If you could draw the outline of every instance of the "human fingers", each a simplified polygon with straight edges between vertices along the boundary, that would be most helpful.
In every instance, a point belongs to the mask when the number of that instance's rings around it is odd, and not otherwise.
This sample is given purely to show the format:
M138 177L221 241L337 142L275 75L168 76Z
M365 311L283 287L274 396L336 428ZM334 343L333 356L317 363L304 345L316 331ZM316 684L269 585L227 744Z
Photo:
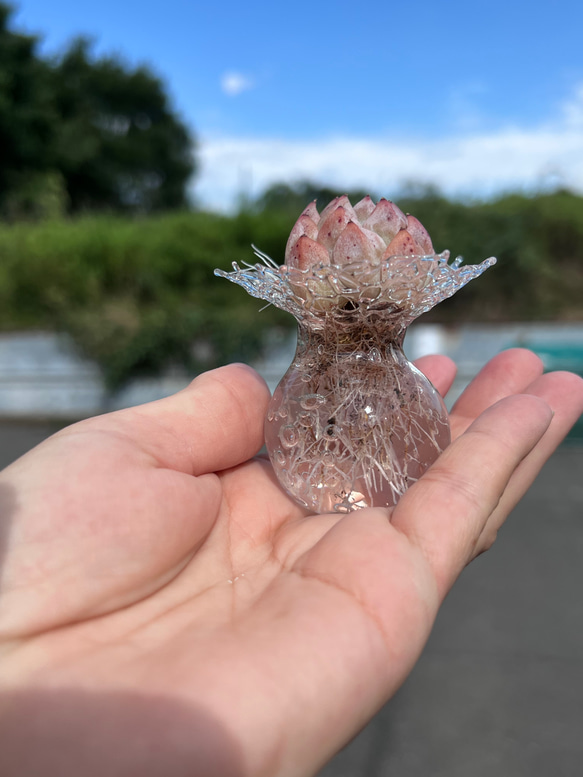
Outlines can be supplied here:
M415 485L411 487L401 499L393 513L392 522L421 552L432 570L440 599L445 595L463 568L475 554L476 545L490 516L495 510L513 473L524 458L534 447L549 426L552 413L545 401L532 395L516 395L502 400L484 412L437 460Z
M251 368L243 364L233 364L200 374L187 388L169 397L96 419L96 423L124 427L125 432L144 448L153 454L162 465L191 474L198 475L230 468L247 460L257 453L263 444L263 423L270 395L264 380Z
M427 355L415 360L414 364L432 383L442 396L445 396L451 387L456 375L457 367L454 361L448 357L443 355Z
M536 380L526 389L526 393L531 394L544 400L555 413L547 430L537 444L519 465L513 474L497 506L482 533L477 544L476 553L482 552L491 546L502 523L532 484L543 466L583 412L583 380L576 375L566 372L556 372L543 375Z
M512 348L498 354L485 365L470 383L456 402L451 412L453 438L463 432L476 417L493 404L504 397L523 392L543 371L542 360L528 349Z

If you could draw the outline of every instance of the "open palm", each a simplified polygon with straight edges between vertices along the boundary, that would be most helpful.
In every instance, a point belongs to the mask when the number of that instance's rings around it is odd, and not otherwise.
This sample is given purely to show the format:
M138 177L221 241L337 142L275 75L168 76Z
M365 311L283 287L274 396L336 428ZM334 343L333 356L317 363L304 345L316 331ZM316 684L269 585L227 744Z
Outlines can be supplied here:
M204 374L183 392L155 403L85 421L63 430L5 470L0 477L0 773L5 776L214 775L221 777L312 774L369 719L404 680L422 650L441 602L465 564L491 544L499 527L583 408L583 381L565 372L543 375L539 359L525 350L510 350L490 362L457 403L451 418L454 442L393 510L375 508L344 515L309 516L282 492L266 459L258 457L268 393L261 379L247 367L235 365ZM443 394L450 387L456 368L444 357L427 357L418 364Z

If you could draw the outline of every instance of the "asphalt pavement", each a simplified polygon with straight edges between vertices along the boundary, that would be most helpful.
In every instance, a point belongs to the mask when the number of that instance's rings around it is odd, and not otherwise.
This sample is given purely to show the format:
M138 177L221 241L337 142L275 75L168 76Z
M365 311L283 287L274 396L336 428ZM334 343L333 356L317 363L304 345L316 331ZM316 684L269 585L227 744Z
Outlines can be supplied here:
M402 688L361 733L320 773L319 777L577 777L583 773L583 445L566 445L556 452L501 531L495 546L466 569L445 602L422 658ZM58 423L6 423L0 423L0 467L4 467L60 427Z
M320 773L319 777L578 777L583 774L583 446L571 445L559 448L500 532L495 546L466 569L446 600L423 655L406 683L365 729Z

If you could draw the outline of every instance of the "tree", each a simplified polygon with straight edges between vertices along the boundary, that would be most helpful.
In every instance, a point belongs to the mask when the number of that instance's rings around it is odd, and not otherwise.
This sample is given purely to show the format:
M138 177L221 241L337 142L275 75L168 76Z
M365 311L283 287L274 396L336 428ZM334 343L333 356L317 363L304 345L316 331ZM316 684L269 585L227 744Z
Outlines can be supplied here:
M187 184L195 169L192 138L187 128L172 109L164 83L147 67L130 68L118 57L94 57L89 40L82 39L73 42L63 54L50 61L43 60L37 53L39 39L10 30L12 8L0 0L0 214L13 217L54 215L65 208L73 212L96 210L149 212L183 207L188 203Z
M31 201L39 193L38 202L44 202L46 190L59 184L54 174L54 138L58 119L51 92L52 75L49 66L37 56L38 38L14 33L8 28L13 11L10 6L0 3L0 210L9 215L19 215L19 211L36 207Z
M104 209L151 211L184 207L187 203L186 185L194 170L191 138L187 129L171 111L163 83L146 66L130 69L114 57L93 58L88 40L78 39L53 65L55 102L60 119L56 148L58 166L65 180L73 211Z

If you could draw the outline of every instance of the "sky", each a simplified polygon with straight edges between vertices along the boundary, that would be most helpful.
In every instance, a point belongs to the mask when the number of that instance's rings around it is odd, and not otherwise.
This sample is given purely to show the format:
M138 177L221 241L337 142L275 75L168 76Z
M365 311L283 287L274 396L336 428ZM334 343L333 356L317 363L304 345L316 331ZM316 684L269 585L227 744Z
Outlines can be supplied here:
M412 184L431 184L455 198L483 198L509 191L530 191L566 186L583 193L583 3L579 0L496 0L369 2L352 3L340 0L286 2L155 0L22 0L17 3L16 27L41 36L43 53L56 53L77 34L93 37L97 53L120 53L130 65L147 64L166 82L176 111L196 135L199 170L192 191L200 205L229 211L244 197L253 197L275 182L307 179L344 191L355 187L392 198Z

